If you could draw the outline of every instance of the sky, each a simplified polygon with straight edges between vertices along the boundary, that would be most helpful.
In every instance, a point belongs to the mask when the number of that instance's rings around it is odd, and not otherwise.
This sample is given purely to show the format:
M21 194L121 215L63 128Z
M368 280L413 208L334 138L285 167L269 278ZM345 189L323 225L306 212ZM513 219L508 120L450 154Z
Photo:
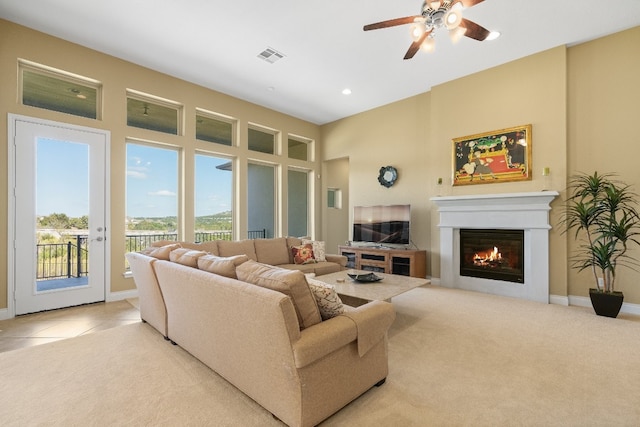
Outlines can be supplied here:
M178 199L178 151L137 144L127 144L127 217L153 217L176 216ZM231 210L232 172L217 170L216 166L227 163L228 159L202 155L197 155L195 163L195 176L196 183L195 206L196 216L203 216Z
M41 216L56 213L64 213L73 218L80 217L88 214L89 190L88 145L57 141L41 138L38 142L37 181L37 215ZM126 168L126 215L130 217L155 217L176 216L178 203L178 167L179 151L131 143L127 145ZM197 154L195 164L196 187L195 202L196 217L232 210L232 172L215 169L218 165L228 163L228 159ZM121 169L112 164L112 172Z

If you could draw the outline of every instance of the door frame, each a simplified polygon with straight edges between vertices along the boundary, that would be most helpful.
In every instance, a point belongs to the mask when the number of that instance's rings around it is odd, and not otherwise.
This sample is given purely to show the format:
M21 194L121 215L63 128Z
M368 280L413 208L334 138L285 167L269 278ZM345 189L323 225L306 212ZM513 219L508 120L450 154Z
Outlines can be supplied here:
M7 127L8 131L8 165L7 169L8 177L8 198L7 211L8 216L7 263L7 313L9 318L15 317L15 301L16 295L15 272L16 265L15 252L16 227L15 196L14 191L15 187L16 153L15 141L16 135L16 122L22 121L40 125L59 127L72 130L102 134L105 139L105 160L104 199L105 209L104 216L106 229L105 234L104 279L104 290L105 300L109 300L110 288L111 264L111 202L110 179L111 172L110 161L110 131L102 129L94 128L15 114L8 113Z

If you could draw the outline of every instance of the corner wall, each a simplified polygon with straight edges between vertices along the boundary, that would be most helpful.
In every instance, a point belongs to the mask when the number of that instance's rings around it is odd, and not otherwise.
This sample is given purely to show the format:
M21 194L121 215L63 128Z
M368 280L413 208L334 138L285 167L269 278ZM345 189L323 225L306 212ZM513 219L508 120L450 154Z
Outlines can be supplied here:
M572 236L561 233L558 226L568 177L575 172L614 172L640 192L640 174L637 167L640 156L640 138L632 126L640 117L640 86L637 75L640 68L640 26L632 29L568 48L559 47L435 87L429 92L322 126L325 160L349 156L351 193L349 209L360 204L407 202L418 207L412 216L413 238L420 248L429 250L428 273L432 278L440 278L438 212L429 200L432 196L539 191L543 189L542 169L549 166L551 173L551 188L561 193L552 204L550 242L550 294L569 300L569 296L586 297L593 280L588 272L578 273L571 268L570 255L577 244ZM452 138L521 125L533 124L532 161L532 181L452 187ZM640 304L639 272L622 268L618 273L617 288L625 292L625 303ZM388 189L381 188L375 180L376 168L388 163L396 166L407 181ZM640 258L640 251L637 247L630 251L631 256ZM444 178L443 189L436 189L438 177Z
M288 159L286 153L286 134L300 135L316 141L316 145L320 145L320 129L317 125L258 106L101 53L0 19L0 160L1 170L6 171L7 159L7 114L11 113L111 131L111 235L115 243L125 232L126 138L134 138L145 141L158 141L180 148L184 158L184 166L188 172L193 169L193 157L197 149L238 158L239 167L235 190L236 206L244 206L237 201L246 199L246 169L249 158L282 164L281 171L286 172L288 166L300 166L299 161ZM98 80L103 83L103 120L95 120L22 105L18 101L18 62L20 58ZM129 88L176 101L184 105L185 117L184 135L170 135L126 126L126 92ZM231 116L238 120L239 147L228 147L195 140L195 111L197 107ZM8 238L8 178L6 172L0 174L0 311L8 306L7 260ZM283 154L279 156L247 151L247 123L255 123L279 130L283 140ZM133 280L123 277L125 245L112 244L111 257L111 281L106 294L136 289ZM194 184L193 174L186 173L182 189L186 192L181 210L186 224L184 239L193 239L194 211L193 197L188 196ZM314 180L315 237L321 235L320 181ZM241 209L239 213L240 223L235 225L241 232L246 230L247 213ZM286 207L287 179L280 179L283 197L282 204ZM287 212L283 208L281 230L286 234ZM318 154L314 166L314 175L319 172L321 164Z

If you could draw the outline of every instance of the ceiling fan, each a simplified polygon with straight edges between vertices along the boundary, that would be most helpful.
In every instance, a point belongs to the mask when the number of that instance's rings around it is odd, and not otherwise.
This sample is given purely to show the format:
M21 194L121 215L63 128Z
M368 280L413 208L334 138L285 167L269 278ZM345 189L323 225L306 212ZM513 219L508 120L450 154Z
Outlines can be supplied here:
M427 51L433 51L435 46L434 31L443 27L449 30L451 38L455 42L464 36L480 41L487 39L493 33L472 21L462 17L462 10L473 6L485 0L425 0L422 6L421 13L417 15L393 19L367 25L362 28L366 31L397 26L411 23L411 34L414 41L410 46L404 57L405 61L412 58L421 47Z

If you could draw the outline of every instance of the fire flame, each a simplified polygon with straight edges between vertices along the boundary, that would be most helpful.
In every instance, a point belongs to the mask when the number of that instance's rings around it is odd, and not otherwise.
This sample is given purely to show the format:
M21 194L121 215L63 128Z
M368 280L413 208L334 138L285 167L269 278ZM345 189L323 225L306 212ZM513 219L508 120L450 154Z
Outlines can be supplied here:
M499 252L497 247L494 247L493 251L481 255L477 253L474 256L474 264L478 265L482 265L486 263L498 261L502 261L502 254Z

